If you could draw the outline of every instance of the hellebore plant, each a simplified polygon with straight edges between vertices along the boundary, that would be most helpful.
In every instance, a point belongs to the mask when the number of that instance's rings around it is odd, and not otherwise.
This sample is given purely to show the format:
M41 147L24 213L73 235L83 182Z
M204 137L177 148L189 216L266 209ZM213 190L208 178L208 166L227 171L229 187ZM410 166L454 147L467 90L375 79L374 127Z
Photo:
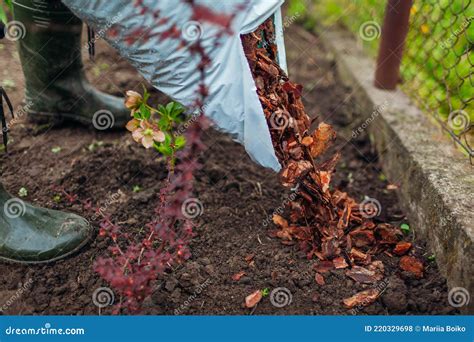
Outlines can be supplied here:
M143 96L135 91L130 90L126 92L125 106L131 110L131 115L133 118L128 123L126 127L132 134L133 139L138 143L142 144L147 149L153 147L161 154L167 158L169 162L170 172L174 172L174 167L176 159L176 152L184 148L187 139L182 135L177 136L173 133L176 129L183 121L184 115L183 116L184 109L181 105L175 102L171 102L164 106L160 104L157 108L153 108L148 104L149 94L145 88Z

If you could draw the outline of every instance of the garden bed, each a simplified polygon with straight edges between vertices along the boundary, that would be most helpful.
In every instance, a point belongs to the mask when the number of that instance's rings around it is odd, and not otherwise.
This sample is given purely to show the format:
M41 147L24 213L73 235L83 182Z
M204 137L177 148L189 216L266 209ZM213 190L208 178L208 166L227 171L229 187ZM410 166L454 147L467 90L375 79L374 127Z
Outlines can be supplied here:
M271 225L266 225L273 212L287 201L288 194L280 185L277 175L254 164L246 154L243 148L228 137L211 129L205 133L205 143L210 147L201 157L204 167L196 176L196 196L203 203L204 213L198 219L196 235L191 245L192 257L184 264L170 271L156 285L157 289L152 298L145 303L144 314L351 314L341 301L368 287L346 278L343 270L334 270L325 276L326 285L320 286L315 281L314 260L310 260L295 246L283 245L280 240L269 236ZM136 232L151 218L166 171L165 165L155 158L156 154L136 146L126 132L104 132L72 126L59 128L38 127L22 121L13 127L10 156L2 156L3 180L8 190L15 194L23 187L29 191L26 200L57 209L69 210L93 219L93 213L83 211L82 206L70 202L62 190L82 201L90 200L131 233ZM333 149L342 153L332 184L361 201L364 195L375 198L381 203L382 213L374 220L398 225L408 223L398 203L395 186L389 186L365 133L350 141L343 138L352 135L347 125L356 113L350 89L343 87L336 77L333 61L321 45L319 39L305 32L294 24L285 30L289 70L292 79L304 85L303 99L310 115L319 115L336 128L338 138ZM98 237L79 254L54 264L38 266L0 264L0 306L11 298L23 285L26 290L5 312L9 314L97 314L100 310L92 303L92 295L98 287L107 286L92 269L93 261L105 252L108 241ZM415 242L415 253L425 264L424 278L417 279L399 269L399 258L382 255L388 286L375 303L361 310L360 314L451 314L457 312L448 304L446 282L439 273L430 251L425 248L425 243L410 235L406 238ZM138 89L143 80L105 44L100 43L95 62L88 62L89 76L99 88L119 95L128 89ZM266 296L253 310L243 307L245 297L257 289L285 287L291 291L293 302L281 308L274 307ZM12 80L15 89L8 91L15 105L19 104L23 85L13 45L8 43L0 52L0 57L6 64L2 78ZM237 281L231 278L242 270L246 273ZM100 311L106 314L112 313L109 307ZM164 99L155 92L153 97Z

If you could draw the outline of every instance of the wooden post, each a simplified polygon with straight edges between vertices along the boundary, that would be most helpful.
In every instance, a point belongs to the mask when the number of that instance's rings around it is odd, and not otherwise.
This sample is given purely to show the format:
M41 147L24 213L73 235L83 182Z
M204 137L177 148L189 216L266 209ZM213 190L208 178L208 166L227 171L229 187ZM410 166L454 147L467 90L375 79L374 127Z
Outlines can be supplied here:
M412 0L387 0L387 2L377 61L374 84L377 88L389 90L394 90L400 79L400 67L406 36L408 31L409 23L410 9L412 5Z

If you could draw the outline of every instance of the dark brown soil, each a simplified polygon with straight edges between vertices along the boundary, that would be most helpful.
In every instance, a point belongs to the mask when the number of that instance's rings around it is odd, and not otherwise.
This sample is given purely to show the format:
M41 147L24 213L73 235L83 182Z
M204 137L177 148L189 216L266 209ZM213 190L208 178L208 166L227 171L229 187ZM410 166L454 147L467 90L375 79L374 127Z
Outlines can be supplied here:
M313 260L309 261L295 246L287 246L268 236L269 227L264 225L275 209L282 206L287 196L274 173L253 164L241 146L222 134L210 129L204 138L209 148L202 157L204 167L196 176L196 195L204 205L204 213L199 219L195 238L192 243L192 258L185 264L168 273L158 282L155 294L145 304L144 314L209 314L351 314L340 301L365 288L344 276L342 271L335 271L326 276L326 286L318 286L314 279ZM166 174L164 166L153 152L141 148L124 132L102 132L81 127L48 128L21 121L12 130L11 154L1 158L3 171L2 181L14 195L23 187L29 191L26 200L48 207L73 211L91 219L92 215L77 205L71 206L63 194L58 198L57 187L62 188L82 201L89 199L130 232L138 232L151 217L162 181ZM310 114L320 115L335 127L339 134L335 148L343 153L333 184L361 201L365 195L378 199L383 209L378 219L395 224L408 223L399 207L395 190L389 190L367 136L363 134L355 140L350 140L351 127L357 127L357 109L351 97L351 90L341 86L334 72L334 63L318 39L294 24L285 31L290 75L296 81L305 85L304 102ZM0 264L0 307L15 295L24 284L27 289L5 312L9 314L97 314L100 310L92 303L92 294L98 287L107 286L92 269L92 262L106 250L107 241L97 238L77 255L50 265L34 266ZM424 278L416 280L398 270L398 257L381 256L389 286L376 302L362 310L359 314L449 314L457 312L448 305L446 283L439 273L435 262L429 260L430 252L422 241L416 240L416 254L425 262L426 270ZM88 75L95 85L103 90L119 95L128 89L140 90L139 84L143 81L129 65L118 57L112 49L100 41L95 62L87 62ZM1 76L15 105L19 105L22 97L23 81L14 45L3 40L0 50L0 59L4 65ZM253 311L243 307L244 298L257 289L272 289L286 286L292 293L292 303L282 308L274 307L267 296ZM244 270L247 274L238 281L232 281L232 275ZM106 308L101 312L109 314L112 309ZM110 205L110 198L118 199ZM132 191L138 185L141 191Z

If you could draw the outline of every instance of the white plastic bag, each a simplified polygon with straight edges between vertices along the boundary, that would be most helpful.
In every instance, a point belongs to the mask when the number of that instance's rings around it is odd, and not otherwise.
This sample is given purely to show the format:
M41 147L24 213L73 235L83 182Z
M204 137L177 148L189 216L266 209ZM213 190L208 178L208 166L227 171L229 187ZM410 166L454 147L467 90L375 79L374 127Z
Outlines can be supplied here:
M210 8L216 13L229 14L236 12L236 5L247 3L245 10L238 11L232 22L232 34L221 39L222 44L214 49L215 35L218 30L215 24L192 20L192 8L183 1L173 0L142 0L143 4L150 10L140 15L134 1L128 0L63 0L64 4L70 8L76 15L93 27L98 35L102 36L113 46L154 86L185 106L192 107L197 95L199 76L197 66L200 60L190 53L188 49L178 47L178 40L160 40L158 36L145 41L135 36L132 43L125 40L127 34L141 27L150 27L153 32L161 32L170 26L157 24L159 19L153 16L153 11L160 10L160 14L170 19L168 23L175 23L190 42L198 36L211 59L211 67L207 69L206 82L209 92L205 105L205 112L221 130L233 135L237 141L243 144L251 157L263 166L279 171L280 165L275 154L261 104L256 93L256 89L240 39L240 35L254 31L259 25L279 9L284 0L198 0L194 2Z

